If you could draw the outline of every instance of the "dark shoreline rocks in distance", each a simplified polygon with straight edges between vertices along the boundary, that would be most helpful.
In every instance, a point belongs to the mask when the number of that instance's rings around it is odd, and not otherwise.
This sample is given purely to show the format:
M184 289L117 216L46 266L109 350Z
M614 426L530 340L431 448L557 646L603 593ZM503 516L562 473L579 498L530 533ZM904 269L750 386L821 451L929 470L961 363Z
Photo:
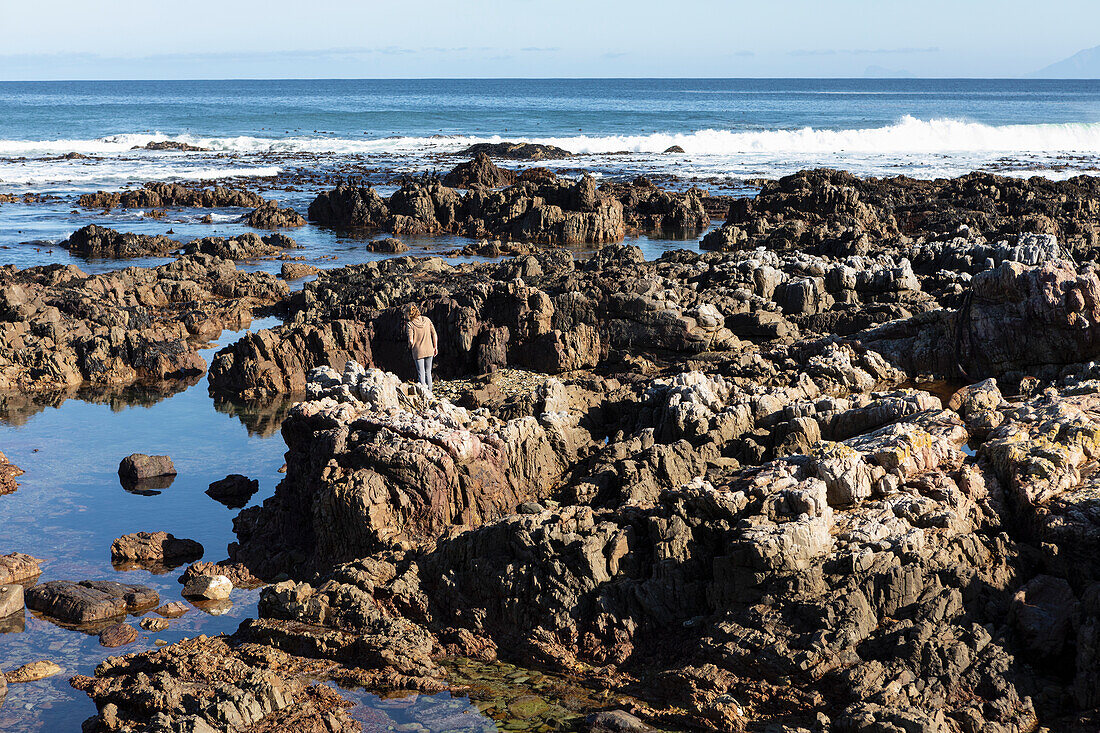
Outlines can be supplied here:
M532 143L516 143L503 142L499 143L477 143L455 154L457 155L468 156L476 156L483 153L491 157L513 160L521 160L536 161L552 159L562 159L572 157L572 153L557 146Z
M520 175L517 182L498 189L477 184L463 193L435 179L407 181L387 199L371 188L347 182L318 195L309 208L310 221L338 229L381 229L397 235L451 233L474 238L492 238L554 245L615 243L623 239L629 228L644 231L662 230L689 233L706 228L711 222L701 191L667 192L648 184L598 186L593 177L585 175L576 181L547 172L538 176Z
M177 141L164 140L162 141L151 141L141 146L133 146L130 150L168 151L191 152L210 152L209 148L200 147Z
M259 208L267 202L263 197L246 191L218 186L207 189L199 189L173 183L147 182L142 188L117 192L99 192L82 195L78 198L78 204L85 208L102 209L125 208L159 209L169 207L191 207L202 208L235 207Z

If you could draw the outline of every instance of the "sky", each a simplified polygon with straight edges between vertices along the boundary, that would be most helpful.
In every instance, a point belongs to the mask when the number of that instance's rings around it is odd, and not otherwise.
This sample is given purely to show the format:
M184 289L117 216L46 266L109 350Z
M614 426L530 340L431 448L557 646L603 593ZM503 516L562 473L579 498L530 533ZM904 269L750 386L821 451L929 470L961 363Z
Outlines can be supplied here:
M188 3L68 0L0 1L0 80L104 79L520 77L836 77L889 76L946 77L1021 77L1100 43L1100 3L1095 0L839 0L678 0L674 3L645 0L406 0L402 1L287 0L192 0Z

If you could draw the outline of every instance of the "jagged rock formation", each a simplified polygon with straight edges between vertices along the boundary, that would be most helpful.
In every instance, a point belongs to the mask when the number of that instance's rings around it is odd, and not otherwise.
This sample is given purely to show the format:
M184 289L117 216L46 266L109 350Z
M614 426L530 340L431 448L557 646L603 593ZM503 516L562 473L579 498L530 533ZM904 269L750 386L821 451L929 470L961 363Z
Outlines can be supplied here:
M287 285L266 273L240 273L231 262L200 255L150 269L133 268L90 277L74 266L45 266L19 270L10 265L0 269L0 390L37 391L75 387L82 384L113 385L158 381L202 373L206 365L196 352L197 342L215 336L225 328L249 323L254 309L275 303L288 293Z
M407 182L386 200L372 189L347 183L320 194L309 206L309 220L335 228L368 228L383 229L396 235L450 232L475 238L488 236L552 244L606 243L620 241L625 234L622 206L618 200L598 192L594 178L586 175L578 181L556 180L539 183L524 182L499 190L474 189L463 195L436 180Z
M779 251L793 250L838 256L887 251L893 247L949 240L961 233L994 241L1026 232L1055 235L1076 258L1094 258L1100 240L1100 179L1085 175L1057 182L1040 178L1022 179L975 172L955 179L919 180L902 177L886 179L861 179L844 171L824 170L804 171L764 184L756 198L733 200L725 225L704 238L703 248L724 250L763 247Z
M458 155L473 156L484 154L489 156L513 160L527 160L532 161L550 159L558 159L571 157L572 153L556 146L525 142L515 143L502 142L500 143L477 143L459 152Z
M292 208L279 208L276 201L266 201L244 217L243 221L253 228L268 229L290 228L303 226L308 222Z
M178 250L182 247L182 243L162 235L154 236L129 233L122 233L112 229L90 224L76 231L61 245L75 255L90 258L129 258L162 255Z
M695 186L682 194L663 190L644 177L638 177L629 185L604 184L600 189L614 195L622 202L628 226L635 229L674 232L693 232L707 228L711 222L711 216L705 205L706 193Z
M298 246L294 240L282 234L272 234L261 237L251 231L238 236L229 238L219 237L206 237L194 240L184 245L184 253L189 254L203 254L230 260L251 259L278 255L284 248L294 248Z
M508 186L517 182L519 175L514 171L500 168L493 164L489 156L484 153L478 153L468 162L459 164L442 179L443 185L454 188L471 188L475 186L494 188Z
M180 184L157 182L147 182L139 189L116 192L98 192L80 196L77 203L84 208L110 209L115 208L149 208L184 207L214 208L219 207L243 207L254 208L263 206L266 202L261 196L238 189L234 189L218 186L208 189L199 189L187 187Z

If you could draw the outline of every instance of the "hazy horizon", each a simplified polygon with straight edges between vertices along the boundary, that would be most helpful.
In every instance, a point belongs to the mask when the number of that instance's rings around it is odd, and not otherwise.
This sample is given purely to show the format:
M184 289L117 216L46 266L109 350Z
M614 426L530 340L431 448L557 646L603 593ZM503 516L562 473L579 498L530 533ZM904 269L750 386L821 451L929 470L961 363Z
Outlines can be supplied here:
M0 79L11 81L290 79L655 78L1020 78L1100 44L1095 29L1100 21L1100 6L1085 0L1050 2L1041 14L1022 0L962 3L932 0L917 7L848 0L827 5L803 0L787 0L763 7L756 3L685 0L673 10L663 3L610 0L600 3L561 0L551 11L528 0L470 0L456 12L454 3L432 0L401 6L376 6L340 0L305 5L285 1L220 3L197 0L184 12L171 12L129 0L113 3L109 10L68 0L49 0L6 8Z

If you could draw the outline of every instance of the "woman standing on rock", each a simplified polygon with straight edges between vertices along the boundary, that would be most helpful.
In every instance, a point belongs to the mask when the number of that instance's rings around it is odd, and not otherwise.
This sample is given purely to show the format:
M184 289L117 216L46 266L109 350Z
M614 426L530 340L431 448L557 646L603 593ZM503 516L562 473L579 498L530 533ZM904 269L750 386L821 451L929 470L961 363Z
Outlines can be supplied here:
M408 312L407 339L415 361L419 383L425 385L430 392L432 388L432 369L434 357L438 355L437 337L434 325L426 316L422 315L416 305L410 305Z

